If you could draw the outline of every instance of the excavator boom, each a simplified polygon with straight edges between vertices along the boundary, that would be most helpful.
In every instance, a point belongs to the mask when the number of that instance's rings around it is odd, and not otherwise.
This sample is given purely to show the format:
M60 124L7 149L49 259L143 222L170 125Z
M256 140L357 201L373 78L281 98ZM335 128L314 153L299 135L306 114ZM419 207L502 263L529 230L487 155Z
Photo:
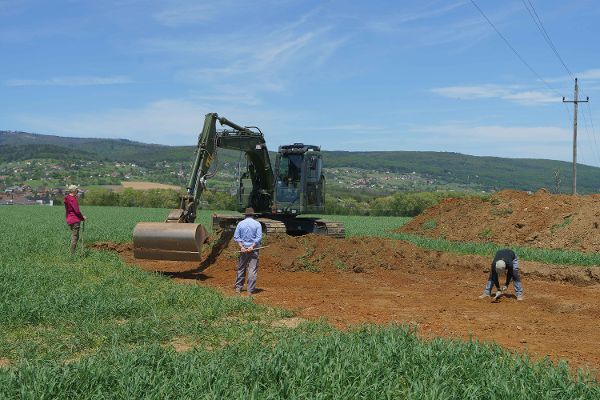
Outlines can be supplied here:
M267 148L262 132L256 127L243 127L213 113L205 115L204 126L199 136L191 175L185 193L180 199L180 207L171 211L164 223L155 223L143 222L136 225L133 235L134 253L135 258L174 260L201 260L201 246L207 240L208 234L203 226L195 223L198 203L205 188L206 180L210 178L209 171L217 156L217 149L221 148L245 151L249 168L249 178L253 189L248 194L248 199L257 212L265 212L269 210L273 194L273 172ZM231 128L217 131L216 125L217 121L223 126Z
M312 218L297 218L301 213L321 213L324 208L324 177L322 173L322 161L319 147L297 143L279 148L276 160L276 173L273 167L263 134L257 127L243 127L213 112L205 115L204 127L199 135L192 169L185 194L181 196L179 208L171 211L164 223L138 223L133 232L134 256L140 258L171 260L201 260L201 248L208 236L203 226L195 223L198 205L208 179L212 178L211 167L218 157L218 149L228 149L242 151L246 156L246 170L240 177L238 193L238 208L252 207L258 214L257 220L263 225L266 233L283 233L296 234L315 233L344 238L344 224ZM242 217L226 215L213 217L213 228L230 230ZM216 122L227 128L217 130Z

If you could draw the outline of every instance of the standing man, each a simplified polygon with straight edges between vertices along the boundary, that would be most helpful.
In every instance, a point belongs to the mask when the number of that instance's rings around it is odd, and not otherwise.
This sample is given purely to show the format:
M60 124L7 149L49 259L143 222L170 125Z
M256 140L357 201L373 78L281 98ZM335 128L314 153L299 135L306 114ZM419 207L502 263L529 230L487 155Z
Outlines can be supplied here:
M518 258L514 251L507 249L502 249L497 251L491 265L491 268L489 278L483 293L479 298L486 298L491 296L491 290L493 285L497 287L496 299L507 289L511 279L514 281L515 292L518 301L523 301L523 292L520 278ZM506 278L505 285L500 288L498 274L506 274Z
M255 213L253 208L246 208L244 213L245 219L239 222L236 228L233 239L240 247L240 255L237 267L237 274L234 288L237 293L240 293L244 285L246 270L248 271L248 282L247 289L249 294L256 293L256 282L258 266L259 251L254 249L259 248L262 237L262 227L260 223L254 219Z
M68 188L69 194L65 197L64 201L66 216L66 221L70 228L71 232L71 238L70 251L72 255L75 253L76 248L79 237L80 223L86 219L86 218L80 211L78 204L77 195L79 191L77 185L70 185Z

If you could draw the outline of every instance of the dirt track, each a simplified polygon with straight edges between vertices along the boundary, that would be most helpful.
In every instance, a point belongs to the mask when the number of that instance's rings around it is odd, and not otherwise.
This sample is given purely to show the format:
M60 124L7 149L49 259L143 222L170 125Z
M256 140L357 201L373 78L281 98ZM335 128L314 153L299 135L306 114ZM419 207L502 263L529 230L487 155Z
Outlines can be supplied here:
M467 338L472 336L485 341L495 341L512 350L527 351L536 358L548 355L554 359L565 358L574 366L587 366L600 371L600 332L597 327L600 316L600 276L594 268L550 266L532 262L522 262L523 282L526 301L520 302L509 296L497 303L478 299L487 278L489 259L477 256L464 256L424 250L403 242L373 238L339 240L313 236L301 237L269 237L268 248L261 251L258 286L261 290L254 298L255 302L294 310L300 318L314 319L323 317L338 327L364 323L415 323L420 333L427 337L437 336ZM215 288L227 295L235 295L232 286L234 279L237 247L228 242L226 248L208 248L204 263L134 260L130 245L97 244L96 248L117 250L125 261L150 271L159 271L183 283L192 283Z
M181 190L181 187L173 185L164 184L151 182L131 181L122 181L121 184L122 188L130 188L136 190L160 189Z

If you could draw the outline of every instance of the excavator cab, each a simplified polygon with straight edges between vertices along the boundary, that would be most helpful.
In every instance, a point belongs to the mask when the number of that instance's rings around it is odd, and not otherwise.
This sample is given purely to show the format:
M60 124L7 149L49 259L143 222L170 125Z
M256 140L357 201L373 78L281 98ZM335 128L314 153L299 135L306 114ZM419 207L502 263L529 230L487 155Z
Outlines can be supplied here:
M296 143L292 145L280 146L277 156L275 169L276 173L275 195L273 208L277 214L297 215L307 213L322 213L324 209L324 177L322 171L322 157L318 146Z

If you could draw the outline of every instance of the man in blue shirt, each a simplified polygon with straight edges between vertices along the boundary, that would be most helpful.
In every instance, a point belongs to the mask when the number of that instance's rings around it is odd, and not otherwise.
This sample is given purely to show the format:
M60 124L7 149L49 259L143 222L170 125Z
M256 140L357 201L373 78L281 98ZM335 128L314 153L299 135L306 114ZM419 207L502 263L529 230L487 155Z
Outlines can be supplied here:
M247 289L250 294L256 293L256 281L258 266L259 251L254 249L259 248L262 237L262 227L260 223L254 219L255 213L253 208L246 208L244 213L245 219L239 222L236 228L233 239L240 247L240 256L238 262L236 279L234 288L237 293L240 293L244 285L246 270L248 271L248 284Z

